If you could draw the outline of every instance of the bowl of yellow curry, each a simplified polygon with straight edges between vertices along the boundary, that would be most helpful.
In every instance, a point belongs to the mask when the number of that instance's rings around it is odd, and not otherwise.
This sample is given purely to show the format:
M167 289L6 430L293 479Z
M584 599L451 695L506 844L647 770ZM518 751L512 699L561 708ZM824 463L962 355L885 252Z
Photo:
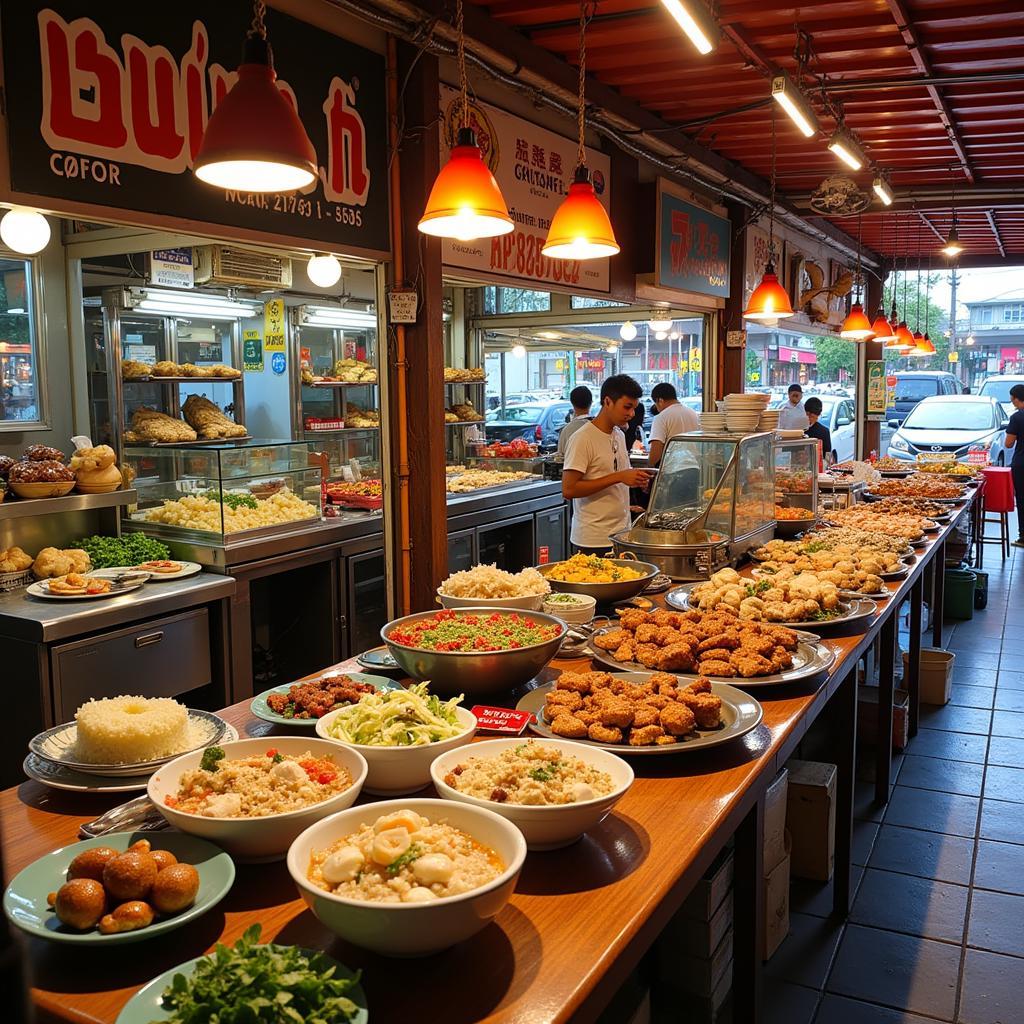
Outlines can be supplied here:
M593 555L578 554L562 562L537 566L538 571L544 576L553 591L592 596L599 604L624 600L642 592L661 570L654 564L633 559L617 558L605 558Z

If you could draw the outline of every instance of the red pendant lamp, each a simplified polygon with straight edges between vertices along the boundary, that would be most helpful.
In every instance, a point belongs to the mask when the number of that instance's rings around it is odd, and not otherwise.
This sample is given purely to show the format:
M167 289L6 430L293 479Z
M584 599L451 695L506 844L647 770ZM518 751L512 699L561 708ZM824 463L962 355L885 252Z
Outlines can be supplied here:
M435 180L423 214L418 224L419 231L432 236L467 241L507 234L515 228L497 182L484 160L474 131L469 125L468 89L465 60L463 9L462 0L457 1L456 22L462 122L447 162Z
M607 211L598 198L586 162L585 135L585 87L586 57L585 36L588 19L586 15L586 0L581 0L579 16L578 45L578 103L577 126L578 141L577 164L573 181L566 197L559 206L550 225L542 254L550 258L572 260L587 260L612 256L620 251Z
M874 335L874 340L885 343L895 339L895 331L891 323L885 314L884 307L880 305L875 318L871 325L872 334Z
M917 350L918 354L927 357L936 354L936 348L930 337L928 329L930 316L930 296L931 274L931 257L929 257L928 270L926 282L925 311L926 318L925 327L925 332L918 342Z
M743 318L763 322L774 322L794 315L789 295L779 281L774 264L774 237L773 233L776 183L776 162L777 156L775 114L774 104L771 113L771 172L769 206L769 258L760 282L751 295L747 307L742 314Z
M219 188L258 193L293 191L307 186L316 180L318 169L316 152L296 112L277 87L272 51L266 37L265 4L258 0L254 3L252 24L246 36L243 60L235 84L214 109L207 126L193 168L197 179Z
M849 313L843 322L840 332L840 337L857 342L866 342L874 336L872 324L865 313L860 298L859 288L862 284L861 267L862 217L858 213L858 242L857 265L854 280L854 286L858 291Z

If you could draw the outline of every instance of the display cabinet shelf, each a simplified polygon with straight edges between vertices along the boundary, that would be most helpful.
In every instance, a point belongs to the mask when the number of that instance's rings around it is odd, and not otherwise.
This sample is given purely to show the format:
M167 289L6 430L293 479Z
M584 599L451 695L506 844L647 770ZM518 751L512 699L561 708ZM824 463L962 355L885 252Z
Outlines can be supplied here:
M87 494L73 493L62 497L26 499L8 495L4 501L0 502L0 520L108 508L137 503L138 495L136 489L120 489L109 493L97 494Z

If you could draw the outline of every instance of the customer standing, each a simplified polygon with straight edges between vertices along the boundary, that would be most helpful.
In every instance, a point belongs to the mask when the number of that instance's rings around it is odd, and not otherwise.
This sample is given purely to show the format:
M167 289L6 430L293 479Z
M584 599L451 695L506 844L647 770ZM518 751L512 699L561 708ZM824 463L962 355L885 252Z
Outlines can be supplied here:
M778 429L787 430L797 430L804 431L809 425L809 421L805 411L802 399L803 395L802 388L799 383L792 383L788 389L788 401L780 410Z
M568 442L574 433L589 421L593 398L591 390L585 386L576 386L570 393L569 399L573 407L573 418L559 431L556 459L563 460L567 449Z
M625 436L627 453L633 451L635 445L638 441L642 448L645 444L645 435L644 426L646 411L643 402L638 402L632 418L625 430Z
M805 431L806 436L819 440L821 444L821 451L824 465L828 467L834 461L835 453L832 446L830 431L820 420L823 409L823 405L820 399L815 396L811 396L804 402L804 409L810 424Z
M655 467L659 464L665 445L670 438L679 434L697 431L699 427L699 418L696 412L680 403L674 386L664 382L654 386L651 394L657 413L653 420L650 432L650 442L649 465Z
M650 477L648 470L630 468L623 430L631 420L642 393L640 385L628 375L616 375L607 379L601 387L601 408L597 416L576 430L569 441L563 466L562 495L573 501L573 515L570 539L577 553L606 555L612 547L611 536L630 527L629 487L646 487Z
M1018 522L1018 538L1012 542L1015 547L1024 547L1024 446L1019 442L1024 433L1024 385L1016 384L1010 388L1009 395L1015 411L1010 418L1006 429L1005 446L1013 451L1010 469L1014 488Z

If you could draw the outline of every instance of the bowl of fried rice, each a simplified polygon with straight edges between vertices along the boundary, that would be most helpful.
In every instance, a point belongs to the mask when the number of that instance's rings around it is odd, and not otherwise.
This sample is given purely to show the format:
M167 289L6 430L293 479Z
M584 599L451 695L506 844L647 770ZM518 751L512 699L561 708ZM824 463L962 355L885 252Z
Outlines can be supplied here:
M494 563L477 565L469 569L454 573L442 582L437 592L440 604L446 608L501 607L540 611L545 597L551 592L550 585L536 569L529 567L518 573L512 573L499 569Z

